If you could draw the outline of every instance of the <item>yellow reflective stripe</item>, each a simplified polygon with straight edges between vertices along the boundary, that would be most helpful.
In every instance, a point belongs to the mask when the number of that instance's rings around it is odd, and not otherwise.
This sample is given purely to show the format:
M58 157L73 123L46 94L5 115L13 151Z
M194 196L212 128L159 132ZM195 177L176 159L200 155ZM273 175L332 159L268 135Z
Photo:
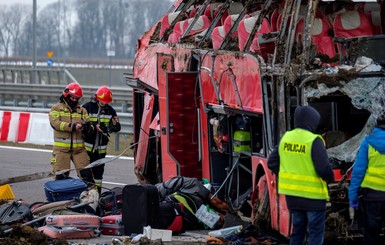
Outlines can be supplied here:
M61 114L57 111L51 111L50 113L50 117L51 116L55 118L58 118L60 115Z
M297 192L309 193L320 194L319 191L320 188L318 187L314 187L301 185L295 184L285 184L281 182L280 184L281 190L295 190Z
M288 173L279 173L279 175L281 178L292 179L290 180L300 181L304 181L316 183L319 183L319 178L311 176L307 176L294 174Z
M100 122L105 123L109 123L110 119L108 118L102 118L101 117Z
M328 191L327 186L325 181L318 177L307 176L295 174L287 173L279 173L279 193L285 194L289 194L291 195L295 193L295 195L301 195L298 193L304 193L306 197L306 193L312 193L319 197L326 197L328 200Z
M367 175L365 177L365 181L368 186L371 183L377 185L384 185L385 187L385 179L377 176Z
M63 131L66 124L66 122L61 122L60 125L60 127L59 127L61 131Z
M71 144L70 143L58 142L54 142L54 146L65 147L70 148L71 146ZM72 144L72 147L75 148L79 148L84 147L84 144L82 143L76 143Z
M385 169L377 167L371 166L369 165L367 169L367 173L372 173L378 175L384 175L385 177Z
M60 111L60 116L67 117L65 116L70 117L71 113L66 111Z
M71 139L63 138L54 138L55 143L56 142L71 143ZM72 140L73 143L83 143L83 140L79 140L81 139L77 140Z
M97 122L97 118L95 118L91 117L90 120L92 122Z

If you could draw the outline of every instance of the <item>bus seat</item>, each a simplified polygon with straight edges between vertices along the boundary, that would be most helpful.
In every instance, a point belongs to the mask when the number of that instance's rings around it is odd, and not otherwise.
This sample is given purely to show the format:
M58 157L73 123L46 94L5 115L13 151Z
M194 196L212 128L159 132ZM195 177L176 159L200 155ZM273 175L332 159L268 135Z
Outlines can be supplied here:
M363 13L356 10L351 10L349 11L343 12L336 15L333 23L334 31L335 36L341 38L348 38L364 36L369 36L373 35L371 24L366 15Z

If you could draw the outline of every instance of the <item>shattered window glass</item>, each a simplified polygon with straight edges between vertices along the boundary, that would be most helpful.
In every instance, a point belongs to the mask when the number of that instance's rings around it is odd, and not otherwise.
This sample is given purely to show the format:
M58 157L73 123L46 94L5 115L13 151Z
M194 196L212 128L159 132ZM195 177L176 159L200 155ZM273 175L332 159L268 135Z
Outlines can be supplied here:
M329 87L321 81L316 87L312 86L309 86L304 89L305 98L320 98L329 95L338 91L350 98L352 104L355 108L367 110L371 114L368 119L365 125L359 133L353 136L343 143L337 146L327 149L329 157L337 159L341 161L350 162L354 161L359 148L362 141L367 134L370 134L375 124L376 119L385 109L385 77L359 77L348 82L340 81L339 86Z

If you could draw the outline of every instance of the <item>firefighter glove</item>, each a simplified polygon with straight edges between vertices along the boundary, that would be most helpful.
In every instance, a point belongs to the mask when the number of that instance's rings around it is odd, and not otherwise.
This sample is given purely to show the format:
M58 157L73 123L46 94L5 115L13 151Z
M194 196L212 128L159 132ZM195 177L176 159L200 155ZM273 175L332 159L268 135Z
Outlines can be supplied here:
M86 122L82 124L82 132L84 135L88 135L93 132L93 125L92 127L91 122Z
M359 205L359 204L358 200L352 200L354 201L349 201L349 206L355 209L358 209Z
M104 132L102 133L108 134L109 133L108 130L107 126L103 123L100 123L100 129Z

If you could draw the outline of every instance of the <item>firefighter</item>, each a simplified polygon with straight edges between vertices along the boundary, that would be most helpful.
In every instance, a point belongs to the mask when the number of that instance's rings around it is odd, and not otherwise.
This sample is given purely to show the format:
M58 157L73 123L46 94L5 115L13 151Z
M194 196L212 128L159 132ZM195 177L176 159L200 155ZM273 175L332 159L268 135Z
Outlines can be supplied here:
M309 231L307 241L309 245L321 245L323 242L325 226L326 212L326 203L329 198L328 194L327 183L334 181L334 175L328 159L323 138L315 132L320 121L320 114L313 108L309 106L298 106L295 111L294 116L294 129L285 133L281 139L278 147L269 155L268 162L268 166L278 177L278 193L286 195L286 203L292 217L293 228L290 240L291 245L305 244L307 227Z
M362 205L364 212L364 239L363 244L380 244L380 235L384 221L385 205L385 122L385 114L377 118L376 124L371 134L365 137L359 149L354 165L349 188L349 203L351 208L358 209L359 205L359 195L362 195Z
M87 111L79 104L79 100L82 98L83 94L81 86L77 83L70 83L65 88L60 98L60 102L53 105L50 110L49 117L50 124L54 130L54 142L53 151L51 159L51 163L54 175L57 171L70 169L70 160L74 163L76 169L79 177L89 185L93 185L94 182L91 169L82 169L88 165L89 165L89 159L84 145L83 134L89 134L93 129ZM68 178L69 176L69 171L55 175L56 180Z
M120 122L116 112L113 107L109 105L112 101L112 93L110 89L106 86L101 86L96 92L96 93L92 99L84 105L88 112L91 120L96 129L94 133L85 137L85 144L87 152L90 158L91 163L97 160L105 157L107 152L107 147L109 140L109 134L112 132L119 132L121 128ZM92 168L93 175L95 180L95 185L97 186L99 194L101 193L102 183L104 171L105 164L101 164Z

